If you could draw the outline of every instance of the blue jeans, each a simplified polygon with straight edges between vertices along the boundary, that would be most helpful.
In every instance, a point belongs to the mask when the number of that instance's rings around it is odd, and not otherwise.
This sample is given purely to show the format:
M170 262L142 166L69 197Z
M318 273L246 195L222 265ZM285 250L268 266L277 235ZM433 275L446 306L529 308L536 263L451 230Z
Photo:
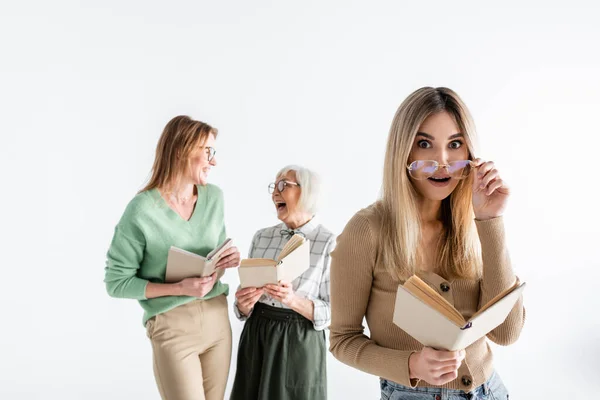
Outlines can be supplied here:
M476 388L470 392L466 393L460 390L447 389L443 388L418 387L413 389L384 379L380 379L381 387L381 400L464 400L468 399L473 400L508 400L509 396L508 392L498 374L497 375L494 371L488 381Z

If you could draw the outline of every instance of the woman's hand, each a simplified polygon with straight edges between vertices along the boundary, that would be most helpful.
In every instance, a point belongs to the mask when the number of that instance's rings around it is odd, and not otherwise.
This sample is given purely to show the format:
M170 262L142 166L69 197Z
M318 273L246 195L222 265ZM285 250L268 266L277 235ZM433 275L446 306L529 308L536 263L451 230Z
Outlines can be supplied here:
M490 161L486 162L478 158L474 161L475 165L473 184L473 206L476 219L481 220L491 219L502 215L505 209L510 192L509 188L501 178L493 162Z
M188 278L184 279L178 283L180 295L202 298L211 291L214 285L217 280L217 272L215 272L211 275L206 277L192 278Z
M269 284L265 286L265 292L276 300L285 305L293 309L293 304L296 299L296 295L293 290L291 283L283 281L279 281L279 285Z
M235 295L237 300L237 308L243 315L248 316L251 310L259 299L264 293L264 288L246 287L238 290Z
M241 256L239 250L234 245L223 252L220 258L215 266L217 268L227 268L238 267L240 264Z
M433 385L442 385L457 378L458 374L458 370L465 356L465 350L455 351L439 351L429 347L424 347L421 351L411 354L409 361L409 373L410 379L419 379Z

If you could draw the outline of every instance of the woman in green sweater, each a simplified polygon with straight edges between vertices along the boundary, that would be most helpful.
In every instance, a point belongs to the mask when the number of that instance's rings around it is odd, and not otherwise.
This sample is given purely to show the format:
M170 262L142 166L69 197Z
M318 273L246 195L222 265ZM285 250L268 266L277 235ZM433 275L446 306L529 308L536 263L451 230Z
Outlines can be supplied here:
M173 246L204 256L225 240L223 195L219 188L207 183L208 173L216 163L214 145L218 131L203 122L193 120L186 116L177 116L167 124L158 143L151 179L144 189L131 200L117 225L107 257L105 280L107 291L113 297L137 299L144 310L143 320L153 347L154 372L158 388L163 399L176 400L223 399L229 370L231 351L231 329L227 309L228 285L220 282L218 273L202 278L188 278L176 283L164 283L168 250ZM219 269L239 266L240 254L236 247L232 247L225 251L217 265Z

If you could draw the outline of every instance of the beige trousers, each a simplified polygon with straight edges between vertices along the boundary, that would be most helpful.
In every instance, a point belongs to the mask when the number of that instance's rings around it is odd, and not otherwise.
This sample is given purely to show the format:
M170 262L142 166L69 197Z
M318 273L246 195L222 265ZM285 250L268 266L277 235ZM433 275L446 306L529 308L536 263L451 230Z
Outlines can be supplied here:
M227 299L223 294L209 300L196 300L151 318L146 324L147 334L151 341L153 350L154 372L158 388L163 400L223 400L229 371L232 346L232 335L228 314Z

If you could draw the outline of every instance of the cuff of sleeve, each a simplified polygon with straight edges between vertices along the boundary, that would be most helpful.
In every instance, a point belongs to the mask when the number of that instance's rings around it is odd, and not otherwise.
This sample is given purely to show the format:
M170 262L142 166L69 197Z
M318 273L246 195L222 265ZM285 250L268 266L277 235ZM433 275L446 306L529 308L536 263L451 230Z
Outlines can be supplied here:
M234 314L236 315L237 319L241 321L245 321L249 318L252 313L252 309L250 310L249 315L242 314L238 307L237 299L236 301L235 299L233 306Z
M397 367L389 371L393 373L385 378L405 386L415 388L420 380L410 378L409 360L411 355L417 351L388 350L387 348L385 352L381 352L380 356L383 356L380 361L382 365L396 366Z
M320 299L311 299L314 305L313 318L313 326L315 330L320 331L325 329L329 326L331 321L330 316L330 304Z
M414 389L419 384L420 380L415 378L410 378L410 366L409 361L412 354L416 352L417 351L412 351L414 352L409 352L407 357L406 360L406 368L407 374L408 376L406 378L408 383L407 387L408 386Z
M148 280L138 278L131 282L131 289L134 299L139 300L147 300L146 293L146 288L149 282Z

